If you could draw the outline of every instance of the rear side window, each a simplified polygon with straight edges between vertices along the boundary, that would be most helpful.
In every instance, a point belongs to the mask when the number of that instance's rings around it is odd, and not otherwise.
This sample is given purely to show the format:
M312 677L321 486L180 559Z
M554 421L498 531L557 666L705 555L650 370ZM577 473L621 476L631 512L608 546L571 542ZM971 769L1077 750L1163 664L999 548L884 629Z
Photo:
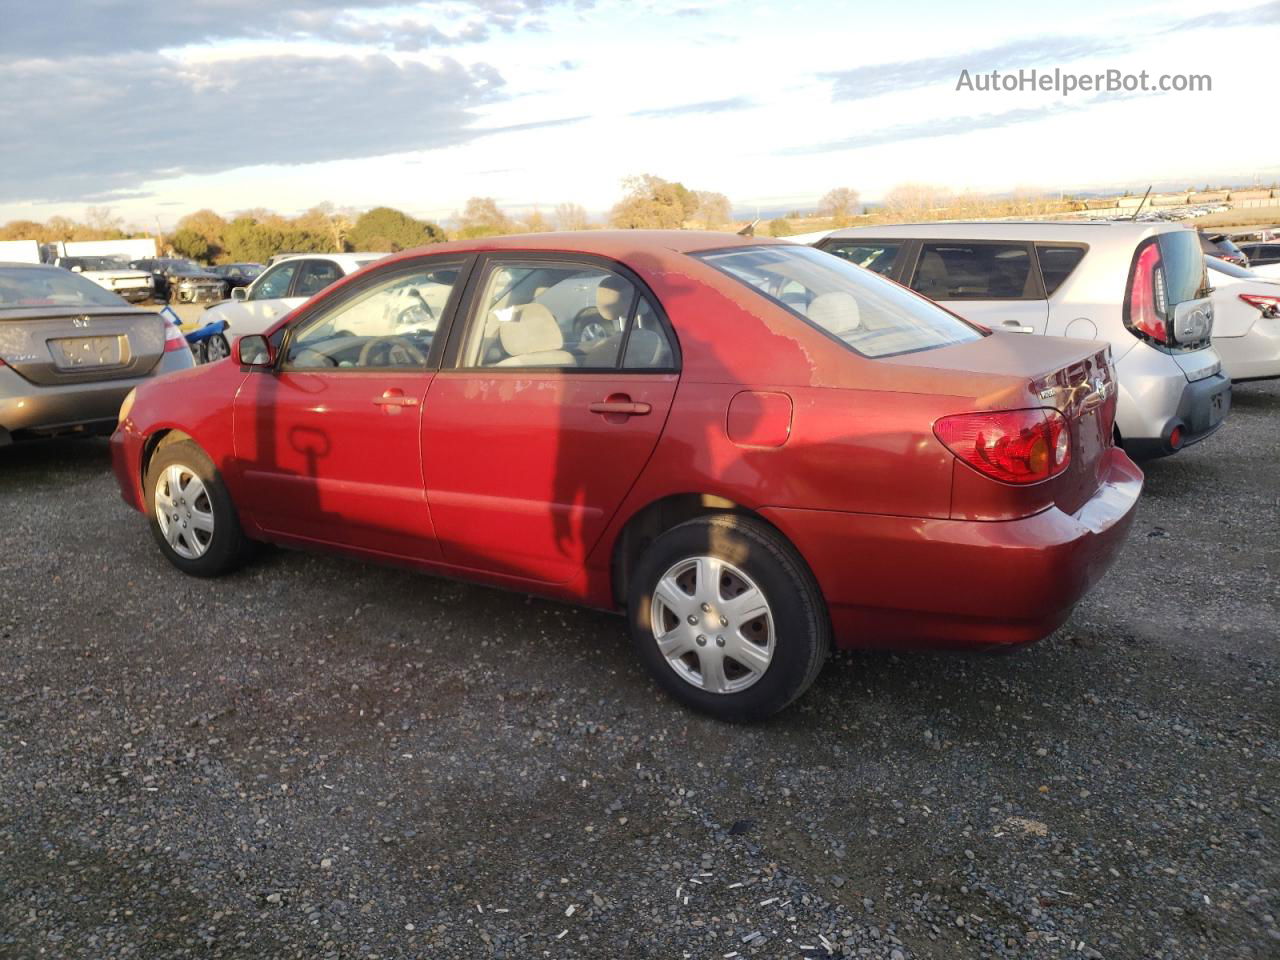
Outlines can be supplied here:
M1075 269L1084 257L1087 248L1079 246L1056 246L1049 244L1037 244L1036 248L1046 297L1051 296Z
M982 334L952 314L902 289L896 284L811 247L778 244L699 253L694 256L742 283L746 288L784 308L860 355L873 359L980 339Z
M1164 272L1165 286L1170 304L1177 304L1209 295L1209 284L1203 254L1196 234L1189 230L1179 229L1157 234L1161 257L1161 268Z
M911 287L934 300L1014 300L1031 298L1036 292L1032 277L1030 252L1027 244L983 243L960 241L938 241L923 244Z
M820 248L825 251L864 268L880 274L886 274L892 269L902 245L901 241L835 240L829 241Z

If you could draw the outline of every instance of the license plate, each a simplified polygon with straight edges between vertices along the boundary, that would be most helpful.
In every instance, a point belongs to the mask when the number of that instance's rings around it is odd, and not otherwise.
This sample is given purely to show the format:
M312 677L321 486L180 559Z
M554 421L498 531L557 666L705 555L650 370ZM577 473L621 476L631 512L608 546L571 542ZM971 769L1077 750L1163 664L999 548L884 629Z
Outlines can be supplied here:
M1210 426L1216 425L1223 419L1226 393L1225 389L1211 396L1210 403L1210 409L1209 414Z
M63 369L108 366L120 364L121 360L120 336L97 336L95 337L71 338L49 341L56 367Z

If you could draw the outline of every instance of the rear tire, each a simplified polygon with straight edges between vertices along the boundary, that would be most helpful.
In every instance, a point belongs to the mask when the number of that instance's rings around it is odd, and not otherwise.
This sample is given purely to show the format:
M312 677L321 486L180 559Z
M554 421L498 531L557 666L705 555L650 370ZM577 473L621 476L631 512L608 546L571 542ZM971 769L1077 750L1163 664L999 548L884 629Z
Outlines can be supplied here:
M830 627L824 599L809 569L797 552L776 530L752 518L727 514L690 520L663 533L646 550L631 578L628 594L628 620L637 652L661 687L685 705L725 720L743 721L760 719L776 713L798 698L814 681L831 650Z
M233 504L219 473L205 452L193 441L186 440L160 447L148 467L144 489L152 534L165 557L182 572L192 576L211 577L226 573L240 566L248 554L249 542L244 536Z

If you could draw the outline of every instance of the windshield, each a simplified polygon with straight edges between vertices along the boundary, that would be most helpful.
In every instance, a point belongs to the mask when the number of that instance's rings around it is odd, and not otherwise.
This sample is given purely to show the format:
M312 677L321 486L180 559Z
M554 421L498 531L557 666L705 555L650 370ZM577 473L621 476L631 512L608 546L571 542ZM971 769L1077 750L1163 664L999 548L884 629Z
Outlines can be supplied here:
M61 265L68 269L78 266L83 270L96 271L104 271L128 269L127 264L119 260L113 258L97 256L87 256L85 257L63 258Z
M184 260L169 261L169 268L173 273L183 275L202 275L206 272L193 262Z
M43 268L0 267L0 310L17 309L36 306L65 306L73 308L88 306L102 306L117 307L125 305L120 298L80 275L62 270Z
M830 254L809 247L782 245L739 248L693 255L732 277L866 357L884 357L979 339L983 335L954 315L887 280Z

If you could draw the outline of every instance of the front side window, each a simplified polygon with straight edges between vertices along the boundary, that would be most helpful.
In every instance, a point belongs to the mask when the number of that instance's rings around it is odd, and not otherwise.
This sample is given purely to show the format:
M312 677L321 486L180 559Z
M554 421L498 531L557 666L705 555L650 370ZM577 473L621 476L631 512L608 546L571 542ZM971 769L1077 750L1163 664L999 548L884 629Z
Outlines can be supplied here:
M953 315L882 278L814 248L782 244L706 252L694 256L743 283L749 289L783 307L861 355L874 358L934 348L979 339L983 334Z
M903 244L899 241L847 240L832 240L821 246L824 251L840 257L856 265L880 274L887 274L892 268Z
M336 263L326 260L310 260L302 262L294 295L300 297L309 297L319 292L343 276L343 272Z
M629 280L608 269L580 263L547 261L509 261L490 264L481 287L474 322L460 357L461 367L544 367L598 369L617 369L629 333L640 334L634 355L627 346L628 366L648 368L671 367L671 347L652 307Z
M1016 243L982 243L962 241L940 241L923 243L911 287L933 300L981 300L1026 299L1033 295L1034 288L1030 254L1026 244Z
M293 277L298 268L298 261L286 261L266 271L252 289L247 300L263 300L278 299L286 297Z
M285 361L287 368L425 368L450 297L459 277L461 264L451 262L399 272L364 289L314 316L289 340Z

